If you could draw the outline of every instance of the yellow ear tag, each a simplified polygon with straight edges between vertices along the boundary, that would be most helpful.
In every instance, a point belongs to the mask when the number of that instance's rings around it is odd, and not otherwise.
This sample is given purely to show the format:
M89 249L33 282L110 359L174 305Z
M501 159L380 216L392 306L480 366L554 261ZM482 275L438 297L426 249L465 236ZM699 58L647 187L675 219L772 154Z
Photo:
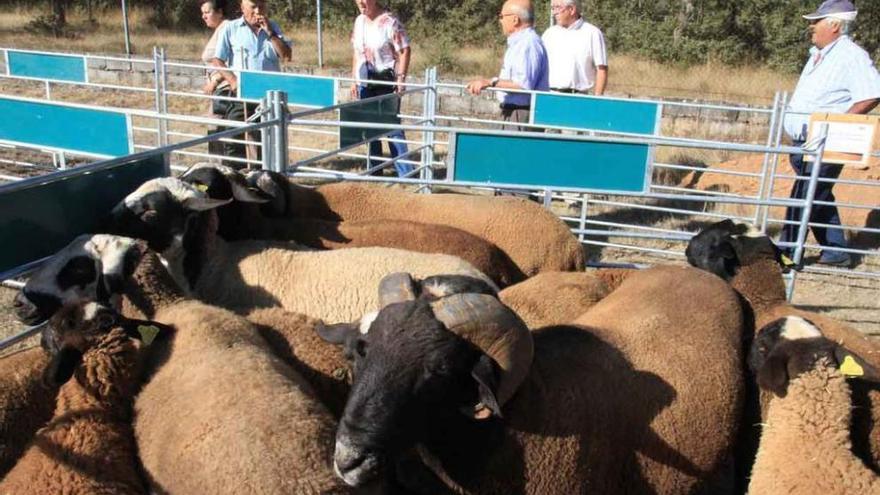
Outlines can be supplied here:
M783 254L781 256L782 265L787 267L794 266L795 264L793 260L787 256Z
M143 341L144 345L150 345L154 340L160 331L159 328L153 325L139 325L137 329L141 336L141 340Z
M847 355L844 360L840 367L840 371L846 376L851 376L858 377L864 375L864 370L855 360L852 356Z
M200 191L206 193L208 190L208 186L204 184L200 183L194 183L193 186Z

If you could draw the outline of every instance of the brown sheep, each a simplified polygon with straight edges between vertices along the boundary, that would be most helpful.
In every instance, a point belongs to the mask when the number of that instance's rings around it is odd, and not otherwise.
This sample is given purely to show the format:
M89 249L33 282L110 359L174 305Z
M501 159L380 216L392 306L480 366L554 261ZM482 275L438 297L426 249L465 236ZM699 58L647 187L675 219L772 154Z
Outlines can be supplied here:
M344 182L324 185L312 190L288 182L284 190L287 201L284 215L338 221L393 220L444 225L460 229L491 242L501 249L527 277L543 271L575 271L584 269L585 255L581 245L563 221L541 206L520 198L482 196L458 194L420 194L371 184Z
M58 388L41 380L41 376L49 361L48 355L37 346L0 357L0 374L3 378L0 388L0 479L13 467L38 429L44 425L52 416Z
M762 388L773 395L768 402L758 452L752 472L748 493L752 495L773 495L777 494L810 495L819 493L832 495L880 494L880 476L853 454L850 431L852 398L847 375L856 376L853 381L880 380L880 372L846 349L823 337L818 328L802 318L791 316L773 322L761 330L752 347L750 362Z
M45 494L70 493L132 494L146 493L146 486L140 475L132 424L132 400L138 388L140 376L140 347L132 338L142 326L153 324L125 319L94 302L63 307L51 320L46 335L54 359L46 371L47 379L61 384L53 419L37 433L30 447L0 484L0 493L22 493Z
M693 265L725 278L744 300L751 333L777 320L790 316L799 316L812 322L828 340L839 343L864 359L874 367L880 368L880 346L868 340L863 333L843 322L818 313L797 308L787 301L783 276L784 267L778 252L769 237L750 235L748 227L727 222L720 222L705 229L688 244L689 260ZM866 382L857 382L852 385L853 413L852 435L856 454L873 469L880 471L880 385ZM746 418L745 424L759 424L757 397L749 399L752 417ZM755 444L759 430L753 427L748 441ZM745 341L750 342L751 335Z
M272 188L265 192L249 185L239 172L231 168L209 164L200 164L191 168L181 176L182 180L205 190L208 197L218 200L233 200L230 204L218 208L218 234L226 241L257 240L295 241L302 245L318 249L336 249L362 247L388 247L417 252L446 254L459 257L470 263L502 287L521 281L526 277L499 248L487 240L459 229L443 225L404 221L372 220L345 222L308 218L298 218L284 214L286 195L279 185L288 183L287 179L279 174L262 171ZM266 198L272 198L273 204L258 204L267 202Z
M499 298L505 305L514 310L530 329L569 323L607 296L610 292L605 282L595 276L594 271L580 272L548 272L540 273L524 281L504 289L499 294Z
M334 325L318 332L328 340L344 344L355 360L352 390L337 431L335 461L337 472L352 486L368 482L412 442L419 445L424 461L458 493L503 494L588 493L722 493L734 491L728 478L743 397L741 341L743 316L736 294L718 278L693 268L661 267L632 273L617 289L572 323L529 331L514 313L487 294L456 294L435 300L411 297L384 296L382 310L367 325Z

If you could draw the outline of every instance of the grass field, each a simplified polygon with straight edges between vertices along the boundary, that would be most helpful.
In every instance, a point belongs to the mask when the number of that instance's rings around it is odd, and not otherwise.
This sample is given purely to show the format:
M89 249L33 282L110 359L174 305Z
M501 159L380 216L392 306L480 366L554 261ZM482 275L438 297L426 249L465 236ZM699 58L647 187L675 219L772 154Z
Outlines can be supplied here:
M746 103L766 104L771 102L775 91L793 89L797 77L775 72L759 66L734 68L713 64L694 66L687 68L664 65L615 52L613 45L609 49L609 93L648 96L671 96ZM125 52L121 11L110 10L100 15L94 26L81 13L73 12L69 15L71 37L59 39L34 32L27 24L40 12L34 9L7 9L0 12L0 46L55 51L119 54ZM504 46L463 46L442 42L413 39L413 74L440 62L448 66L441 74L441 79L463 79L497 74ZM129 15L132 45L136 55L149 56L154 46L164 46L170 58L190 60L197 59L209 35L209 31L179 32L158 29L147 23L147 11L135 9ZM296 42L291 66L317 67L317 46L315 25L287 25L281 21L283 31ZM333 69L348 69L351 55L347 32L324 32L323 47L325 68Z

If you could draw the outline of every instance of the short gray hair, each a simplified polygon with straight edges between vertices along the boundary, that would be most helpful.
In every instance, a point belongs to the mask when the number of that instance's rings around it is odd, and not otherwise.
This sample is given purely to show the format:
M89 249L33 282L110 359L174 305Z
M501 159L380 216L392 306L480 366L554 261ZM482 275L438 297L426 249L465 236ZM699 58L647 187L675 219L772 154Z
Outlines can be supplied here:
M845 35L850 33L852 27L853 21L847 20L832 16L828 16L826 19L830 24L834 24L838 25L840 29L840 33Z
M518 4L512 3L509 8L511 14L516 15L522 22L532 24L534 17L532 8L525 8Z
M574 6L575 8L576 13L580 14L581 13L581 9L580 0L562 0L562 4L566 6Z

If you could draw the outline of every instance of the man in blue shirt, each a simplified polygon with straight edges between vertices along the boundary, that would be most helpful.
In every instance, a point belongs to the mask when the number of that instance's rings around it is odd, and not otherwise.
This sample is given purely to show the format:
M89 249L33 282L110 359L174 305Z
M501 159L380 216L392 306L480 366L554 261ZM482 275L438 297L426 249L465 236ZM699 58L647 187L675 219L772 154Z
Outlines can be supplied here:
M503 32L507 37L507 47L499 76L488 79L477 79L468 83L467 91L475 96L488 87L512 90L526 90L549 91L547 54L540 37L532 27L534 16L531 4L528 0L507 0L503 5L498 17ZM531 98L531 94L515 92L500 91L495 94L500 101L503 120L516 123L528 123ZM520 130L522 126L510 125L503 128L513 130Z
M802 16L809 20L813 46L791 99L784 122L784 128L795 146L802 146L807 137L809 114L814 112L864 114L870 112L880 101L880 76L867 52L854 43L847 34L858 12L850 0L825 0L814 13ZM791 164L797 175L805 179L795 181L791 193L792 198L805 199L812 167L805 163L802 155L790 155ZM847 248L847 243L842 229L815 226L810 228L820 245L832 248ZM838 209L835 205L813 204L809 222L841 226ZM798 226L802 213L801 208L788 207L785 220L796 223L784 225L780 241L792 243L796 241ZM850 255L844 251L823 249L818 263L846 266L853 264ZM833 183L818 181L814 201L834 203L835 198L832 192ZM824 164L820 167L819 178L836 179L842 171L842 164Z
M240 7L243 14L240 18L227 22L219 35L212 65L223 68L270 71L281 71L280 61L290 61L292 53L289 41L285 39L278 25L269 19L265 0L241 0ZM230 120L245 120L254 113L256 107L252 104L245 106L237 102L228 106L224 118ZM228 156L245 157L246 153L242 145L235 143L224 143L224 154ZM221 71L220 73L233 91L237 91L239 72ZM244 165L240 162L226 163L239 169Z

